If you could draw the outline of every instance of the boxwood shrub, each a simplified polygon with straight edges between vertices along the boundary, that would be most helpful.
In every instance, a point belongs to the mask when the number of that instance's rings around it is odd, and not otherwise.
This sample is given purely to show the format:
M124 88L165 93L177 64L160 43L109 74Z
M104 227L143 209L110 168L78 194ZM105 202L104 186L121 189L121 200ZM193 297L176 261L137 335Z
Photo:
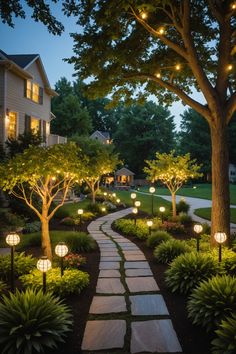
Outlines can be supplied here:
M188 244L184 241L173 239L170 240L165 242L163 242L155 248L154 252L154 256L157 262L165 264L168 264L178 256L183 253L191 251L191 248L187 245Z
M187 306L188 311L188 315L194 324L200 325L208 331L215 329L220 322L232 313L236 311L236 278L225 275L221 276L217 275L208 280L202 281L197 288L195 288L190 296Z
M146 243L148 247L153 248L154 248L159 245L159 244L168 240L172 239L172 236L168 233L165 231L154 231L156 232L152 232L152 234L148 236Z

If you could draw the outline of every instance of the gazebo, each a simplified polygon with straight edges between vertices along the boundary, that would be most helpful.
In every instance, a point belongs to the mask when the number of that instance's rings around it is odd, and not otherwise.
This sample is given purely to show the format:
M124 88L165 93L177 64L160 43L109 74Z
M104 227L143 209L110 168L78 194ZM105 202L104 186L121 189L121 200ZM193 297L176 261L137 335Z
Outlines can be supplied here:
M116 188L129 187L134 185L134 173L125 167L124 167L119 170L115 172L115 178L114 185Z

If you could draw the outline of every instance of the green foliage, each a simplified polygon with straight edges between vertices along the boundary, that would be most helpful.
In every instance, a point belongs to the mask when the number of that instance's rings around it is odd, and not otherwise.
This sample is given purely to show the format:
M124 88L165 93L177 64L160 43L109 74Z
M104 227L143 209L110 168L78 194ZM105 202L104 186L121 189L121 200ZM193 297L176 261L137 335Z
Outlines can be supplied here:
M190 206L184 199L182 199L177 203L176 208L178 214L181 213L185 213L187 214L189 210Z
M14 213L13 213L8 209L0 209L0 225L2 232L3 230L10 231L14 231L18 228L20 228L24 226L25 222L23 218Z
M68 332L71 331L72 321L71 313L68 307L58 298L49 293L43 294L42 291L36 291L31 289L21 293L18 291L14 294L10 293L10 297L4 296L0 305L0 341L2 348L1 354L9 354L20 353L24 354L43 353L45 349L56 349L59 343L63 342Z
M7 286L4 282L0 280L0 295L4 292L7 287Z
M92 204L91 202L87 207L87 209L91 212L95 214L100 214L101 212L102 204L98 203Z
M69 233L71 234L66 237L66 243L68 246L71 252L79 253L82 252L90 252L96 248L96 243L95 241L90 235L83 232L75 232L73 233Z
M64 267L67 268L74 268L76 269L85 264L86 264L86 258L78 254L72 253L68 253L64 258Z
M146 243L148 247L153 248L154 248L159 245L159 244L168 240L172 239L172 236L168 233L165 231L154 231L156 232L152 232L152 234L148 236Z
M191 216L183 212L180 212L179 216L178 217L178 221L179 219L180 223L186 226L187 225L191 225L193 221Z
M206 254L198 253L194 253L192 252L181 255L174 259L169 268L166 272L165 280L168 287L174 292L178 291L178 292L186 294L193 290L202 280L205 280L217 274L218 268L218 263L211 257Z
M32 255L26 256L23 251L22 253L16 253L14 259L15 275L18 276L29 273L36 265L36 259L31 256ZM9 279L10 275L11 265L11 256L9 255L3 255L5 256L0 256L0 278L3 279Z
M128 219L120 219L115 221L115 226L117 229L119 231L125 235L129 235L134 236L140 239L146 239L148 236L148 228L144 221L139 219L136 221L136 225L135 226L134 220Z
M235 354L236 352L236 339L235 335L236 321L236 313L232 313L231 315L227 317L219 324L218 329L214 332L217 334L217 338L212 341L212 354Z
M24 132L23 134L19 134L16 138L10 138L5 142L6 144L9 157L12 157L19 153L23 153L24 150L29 148L31 146L38 146L43 143L40 133L35 133L32 131L28 132Z
M165 264L171 263L170 262L180 255L190 251L190 248L185 241L175 240L176 239L171 239L171 240L164 242L163 242L155 248L154 252L154 256L157 262Z
M79 293L89 284L89 275L85 272L75 269L66 269L63 276L61 278L61 273L60 268L53 268L47 272L47 290L57 295L63 296L67 296L72 294ZM32 273L21 276L20 279L25 287L29 287L38 290L42 289L42 272L36 269L31 272Z
M23 232L26 233L31 233L36 232L41 230L41 222L39 221L32 221L34 222L26 223L23 229Z
M172 234L176 234L176 235L180 234L184 234L185 232L184 226L179 222L173 221L164 221L163 225L160 227L162 228L168 232Z
M223 277L218 275L208 280L202 281L197 288L195 288L190 296L187 307L188 311L188 315L194 324L200 325L208 331L215 329L220 322L229 315L233 312L236 312L236 278L224 275Z

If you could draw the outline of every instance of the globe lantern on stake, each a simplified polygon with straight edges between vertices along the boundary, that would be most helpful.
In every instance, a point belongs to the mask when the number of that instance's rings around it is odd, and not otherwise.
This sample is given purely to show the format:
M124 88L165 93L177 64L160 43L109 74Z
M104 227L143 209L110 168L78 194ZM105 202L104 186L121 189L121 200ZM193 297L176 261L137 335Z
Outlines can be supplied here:
M154 215L154 197L155 189L154 187L150 187L149 190L150 195L151 193L151 213L153 217Z
M60 256L61 262L61 276L63 276L64 272L63 262L64 258L67 254L68 253L68 249L67 245L63 242L61 242L57 245L56 245L55 249L55 253L59 258Z
M148 220L147 223L147 224L149 231L149 235L151 235L151 233L152 229L151 229L153 225L153 221L152 220Z
M200 248L200 235L203 230L203 228L201 224L195 224L194 227L194 232L195 232L197 236L196 235L197 245L197 252L199 252Z
M44 256L40 258L37 263L37 269L41 271L43 275L43 293L47 292L46 291L46 275L47 271L51 269L51 261L45 256Z
M20 243L20 238L18 234L13 232L11 233L9 233L6 237L6 243L10 246L11 252L11 291L14 292L15 288L15 282L14 265L14 256L15 246Z
M133 206L134 206L134 202L137 196L136 193L131 193L131 195L130 196L133 202Z
M84 211L82 210L84 209L78 209L79 221L79 227L81 231L82 223L82 216Z
M136 216L138 213L138 208L134 207L132 210L132 212L134 215L134 223L136 226Z
M216 232L214 235L215 242L216 241L219 245L219 262L221 262L222 258L222 244L226 241L227 237L227 235L223 232Z
M163 225L164 219L165 208L166 207L162 206L159 208L160 214L161 212L161 217L162 223Z

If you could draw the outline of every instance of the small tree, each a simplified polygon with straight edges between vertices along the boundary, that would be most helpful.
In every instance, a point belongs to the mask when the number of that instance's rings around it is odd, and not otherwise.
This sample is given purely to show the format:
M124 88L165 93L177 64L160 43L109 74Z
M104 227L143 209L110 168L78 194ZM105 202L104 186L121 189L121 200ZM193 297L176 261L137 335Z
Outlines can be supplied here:
M175 156L173 150L170 154L164 153L156 153L156 160L151 160L145 162L149 165L143 169L146 174L147 172L148 178L152 181L159 180L165 185L166 185L170 192L172 197L172 206L173 218L176 218L176 193L188 179L192 178L196 178L202 176L202 174L198 172L201 166L198 165L194 162L197 160L190 160L190 153L182 156Z
M86 161L85 165L86 167L86 172L83 178L90 190L92 195L92 203L95 204L96 195L99 189L100 185L100 181L103 176L114 171L119 161L118 159L118 155L113 153L113 148L111 145L103 144L99 141L88 138L79 138L78 144L81 149L83 154Z
M73 142L65 145L55 145L48 147L37 147L33 146L25 150L22 154L18 154L7 162L0 165L0 186L6 191L25 202L36 214L40 220L42 225L42 230L41 234L43 254L47 256L51 259L52 255L49 231L49 222L52 218L57 210L63 205L69 189L75 183L82 177L82 165L79 156L79 149ZM61 193L61 201L57 204L53 204L54 199ZM35 195L41 202L39 205L35 203Z

